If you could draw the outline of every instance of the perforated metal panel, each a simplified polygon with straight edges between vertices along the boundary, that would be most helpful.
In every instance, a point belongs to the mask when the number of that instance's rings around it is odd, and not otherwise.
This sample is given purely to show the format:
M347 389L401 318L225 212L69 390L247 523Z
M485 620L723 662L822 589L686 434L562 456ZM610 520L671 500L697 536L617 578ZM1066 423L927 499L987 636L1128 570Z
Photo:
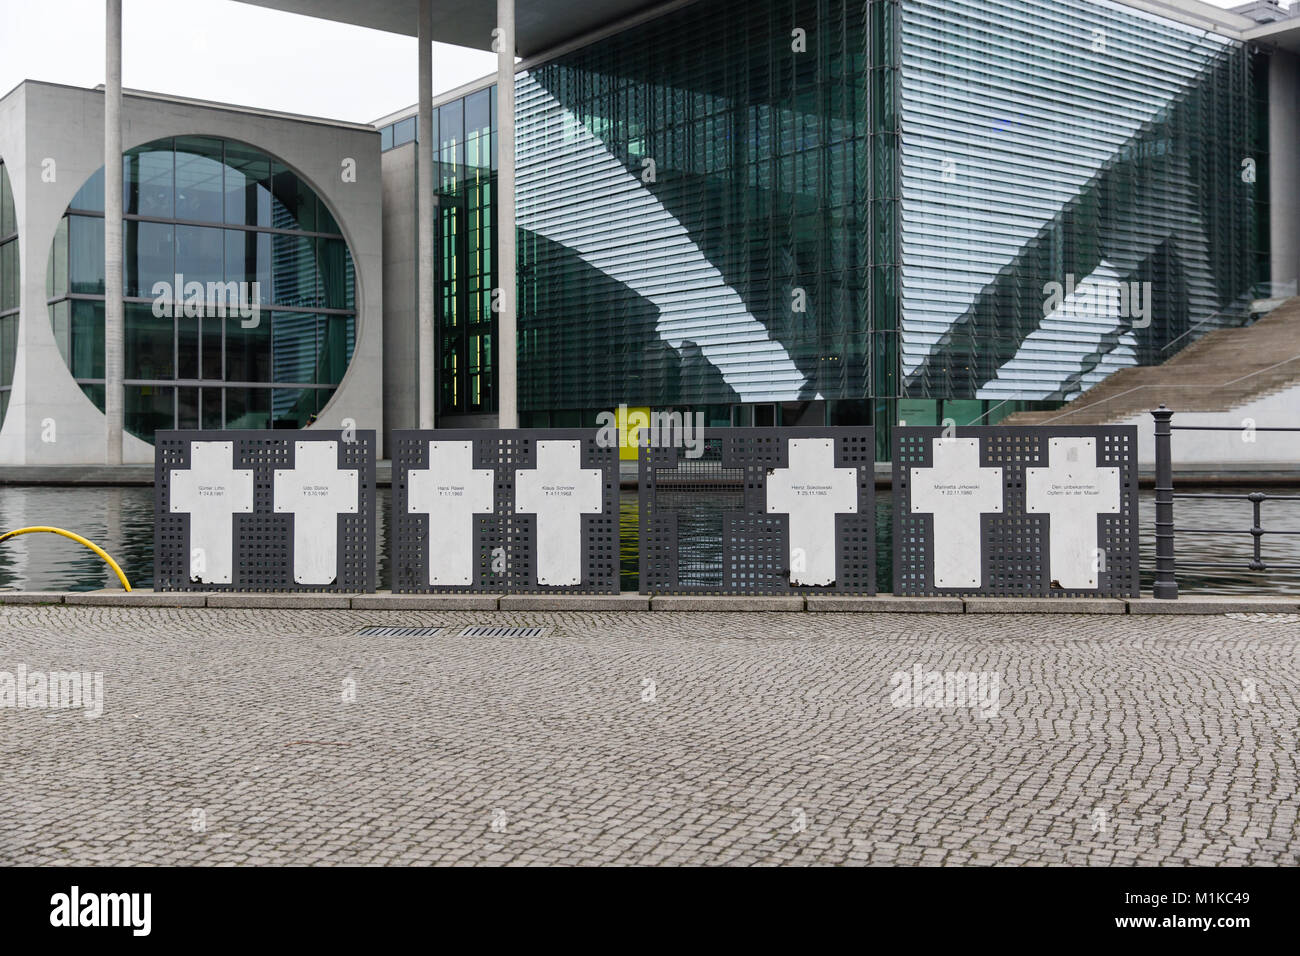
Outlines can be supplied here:
M979 468L1002 468L1001 513L982 513L979 520L980 584L975 587L938 587L935 583L935 516L932 512L913 513L912 470L934 468L934 441L946 435L941 427L899 427L894 430L893 485L894 593L914 595L985 594L999 596L1139 596L1137 430L1135 426L1062 427L1044 426L1004 427L956 427L947 437L977 440ZM1118 468L1119 512L1114 514L1096 513L1096 589L1057 586L1051 566L1051 517L1029 511L1026 498L1026 468L1044 468L1049 464L1048 445L1055 438L1094 438L1097 468Z
M874 433L872 428L729 428L704 431L701 456L688 458L684 447L653 447L642 449L639 468L640 534L640 592L650 594L724 593L728 594L875 593ZM769 479L774 470L790 468L790 439L816 439L831 442L835 469L855 469L856 512L834 514L834 581L825 585L793 584L789 514L767 513Z
M303 430L158 431L155 436L155 485L154 584L155 590L372 592L377 588L375 466L376 433L372 430L331 431ZM336 577L330 583L302 584L295 581L294 528L296 514L274 513L275 470L295 468L297 442L336 442L338 469L356 471L357 500L355 513L337 513ZM171 511L173 470L185 471L191 468L191 450L193 442L229 442L232 446L231 468L253 471L253 510L232 515L232 580L228 583L213 583L192 579L191 514Z
M534 429L504 430L445 429L393 431L393 480L391 536L392 560L392 588L395 593L618 593L619 587L618 447L601 447L595 429ZM516 511L515 471L536 469L538 441L578 441L580 468L600 470L601 513L581 515L581 570L579 583L571 586L545 585L538 583L536 515ZM473 514L470 532L472 543L472 582L465 585L434 585L430 583L430 548L446 544L445 530L431 527L428 513L410 513L411 492L410 473L428 468L430 441L472 443L472 468L492 470L494 477L493 512Z

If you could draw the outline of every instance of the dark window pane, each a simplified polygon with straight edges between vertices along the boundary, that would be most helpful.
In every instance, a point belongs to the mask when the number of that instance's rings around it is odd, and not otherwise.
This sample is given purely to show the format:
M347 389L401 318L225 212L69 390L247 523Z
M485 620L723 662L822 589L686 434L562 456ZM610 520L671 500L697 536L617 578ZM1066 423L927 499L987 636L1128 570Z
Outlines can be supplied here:
M0 163L0 237L5 237L16 233L16 217L11 184L8 177L7 171L2 163Z
M181 429L198 429L199 417L198 410L199 392L198 387L177 388L177 405L176 428Z
M125 379L170 379L174 377L174 320L168 316L156 318L150 305L132 304L128 303L125 307L124 373Z
M380 129L381 143L381 151L387 151L393 147L393 129L391 125Z
M309 383L315 380L315 373L317 349L316 335L317 315L287 312L272 312L273 381L281 383Z
M70 288L73 293L90 294L104 294L104 279L104 219L73 216L69 218L69 260Z
M0 311L8 310L17 308L19 303L19 245L15 239L0 245Z
M223 353L222 330L223 324L232 320L209 316L202 319L202 378L206 380L221 380L223 376Z
M171 140L164 140L161 147L153 145L130 151L124 158L124 174L125 184L124 211L128 214L164 218L173 218L175 209L174 196L174 155L171 150Z
M349 309L354 307L354 278L351 257L344 240L319 238L315 241L319 256L319 280L321 284L319 302L324 308Z
M277 389L273 391L272 408L272 428L303 428L315 413L315 402L314 389Z
M180 274L186 286L193 282L197 282L204 286L204 302L208 301L206 287L208 282L222 282L224 278L224 268L223 257L226 231L215 228L188 226L176 226L176 248L175 271Z
M225 231L225 272L227 281L244 282L249 284L248 295L251 301L253 294L252 284L257 283L257 301L262 305L270 304L272 292L271 235L234 229Z
M320 341L318 365L315 381L320 384L336 385L340 383L347 369L351 356L354 319L350 316L331 315L320 317Z
M104 378L104 303L76 299L73 303L72 324L72 373L75 378Z
M465 96L465 105L464 109L466 136L473 136L488 133L490 121L490 92L487 88Z
M174 428L174 388L155 386L124 386L124 427L127 432L145 441L153 443L155 431Z
M75 195L69 207L70 209L100 212L104 212L104 170L101 166L82 186Z
M178 137L175 144L176 154L175 166L176 188L175 215L177 219L221 223L224 214L222 140L199 137Z
M257 327L245 328L240 321L230 320L226 328L226 367L225 380L237 382L269 382L271 369L271 328L270 313L263 313Z
M178 369L177 379L193 380L199 378L199 318L178 316L176 320L178 335L177 353Z
M17 316L0 317L0 388L12 386L13 368L16 356L17 328Z
M273 284L273 304L301 308L313 308L317 306L316 274L314 241L309 238L293 235L277 234L272 236Z
M201 428L205 430L219 430L223 428L223 389L206 387L201 390Z
M131 297L154 297L159 294L154 288L164 282L169 290L174 281L174 263L175 241L172 225L128 220L124 225L126 234L124 250L124 295ZM103 249L101 236L100 243L100 255L101 283L99 291L103 293L102 278ZM74 236L72 244L75 276L76 241ZM102 220L94 220L100 223L102 232Z
M71 339L70 322L70 300L64 300L49 307L49 314L57 347L66 365L70 366L70 343Z
M253 389L229 388L225 390L225 420L227 429L266 429L270 427L270 411L271 389Z
M272 162L272 227L282 229L298 229L316 231L316 198L314 192L297 175L282 164Z
M227 142L225 157L225 218L227 223L267 227L271 225L272 198L271 193L271 164L269 158L257 151L237 143Z

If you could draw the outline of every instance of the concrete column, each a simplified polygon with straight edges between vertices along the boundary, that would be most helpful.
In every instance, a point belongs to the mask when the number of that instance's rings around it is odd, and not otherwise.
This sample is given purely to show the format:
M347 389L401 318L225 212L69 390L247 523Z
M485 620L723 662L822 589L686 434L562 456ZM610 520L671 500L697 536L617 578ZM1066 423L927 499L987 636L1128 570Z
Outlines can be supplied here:
M515 0L497 0L498 13L497 140L498 171L497 180L497 230L498 264L497 287L501 290L496 349L498 368L497 388L500 428L518 428L517 392L516 295L515 134Z
M121 465L123 458L123 357L124 345L122 205L122 132L121 121L122 99L122 0L106 0L106 80L104 113L105 279L105 384L106 464Z
M432 114L432 0L420 0L417 37L419 49L418 70L419 76L416 158L417 224L417 323L418 427L424 429L434 428L435 419L435 380L434 241L434 198Z

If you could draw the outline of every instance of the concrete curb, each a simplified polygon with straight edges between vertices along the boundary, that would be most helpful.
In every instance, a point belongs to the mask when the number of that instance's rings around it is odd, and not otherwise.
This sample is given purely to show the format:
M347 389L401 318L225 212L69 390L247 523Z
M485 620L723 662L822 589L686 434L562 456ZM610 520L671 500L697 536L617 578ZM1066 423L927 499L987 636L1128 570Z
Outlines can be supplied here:
M1126 614L1126 602L1122 599L1100 598L1061 598L1039 597L1011 598L1003 597L969 597L964 599L965 613L1012 613L1081 614Z
M358 610L408 611L413 610L496 610L498 606L498 596L490 594L393 594L387 591L381 591L374 594L355 595L351 599L351 608Z
M397 611L433 610L456 611L543 611L678 612L685 611L859 613L1103 614L1162 615L1218 615L1230 613L1300 613L1300 597L1188 595L1172 601L1147 597L1124 599L1105 598L911 597L882 594L872 596L832 595L644 595L632 592L617 594L396 594L386 591L369 594L299 592L158 592L148 589L104 589L85 592L0 591L0 606L70 605L74 606L344 610Z
M722 596L700 595L654 595L650 600L651 611L682 611L791 612L804 610L804 599L803 595Z
M1168 600L1159 600L1152 598L1128 599L1128 613L1135 615L1177 615L1198 614L1205 615L1235 613L1300 613L1300 599L1265 597L1194 596Z
M939 613L964 613L964 601L958 597L902 597L887 594L871 596L808 595L806 599L807 610L811 612Z
M538 594L522 594L502 595L499 604L500 610L599 611L648 611L651 607L651 600L649 596L630 592L621 594L558 594L554 595Z

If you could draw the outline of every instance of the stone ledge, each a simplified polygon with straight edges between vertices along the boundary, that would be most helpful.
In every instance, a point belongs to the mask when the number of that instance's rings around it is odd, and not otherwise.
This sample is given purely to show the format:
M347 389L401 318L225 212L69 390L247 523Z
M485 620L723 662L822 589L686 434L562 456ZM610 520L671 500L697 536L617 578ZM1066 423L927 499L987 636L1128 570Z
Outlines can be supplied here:
M0 591L0 605L26 605L49 604L63 604L66 592L16 591Z
M206 592L156 592L150 589L134 589L129 592L119 589L103 589L89 592L69 592L64 595L64 604L73 605L143 607L203 607L208 596Z
M354 593L297 592L212 592L207 597L207 606L211 608L277 609L349 609Z
M502 595L499 604L500 610L598 611L650 611L651 601L650 596L629 592L618 594L520 594Z
M1300 613L1300 598L1211 595L1183 596L1175 600L1158 599L1146 597L1127 600L1128 613L1133 615L1182 614L1199 614L1204 615L1234 613Z
M380 591L374 594L357 595L351 598L351 607L356 610L392 610L396 611L429 610L497 610L499 598L493 594L453 594L445 593L393 594L388 591Z
M989 597L968 597L964 599L966 613L1002 613L1093 614L1124 614L1126 610L1125 600L1115 598Z
M961 597L913 597L879 594L874 596L818 595L809 594L806 599L808 612L932 613L963 613L964 605Z
M652 611L731 611L735 612L804 611L804 599L802 595L772 595L750 596L727 595L723 596L699 595L653 595L650 605Z

